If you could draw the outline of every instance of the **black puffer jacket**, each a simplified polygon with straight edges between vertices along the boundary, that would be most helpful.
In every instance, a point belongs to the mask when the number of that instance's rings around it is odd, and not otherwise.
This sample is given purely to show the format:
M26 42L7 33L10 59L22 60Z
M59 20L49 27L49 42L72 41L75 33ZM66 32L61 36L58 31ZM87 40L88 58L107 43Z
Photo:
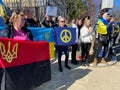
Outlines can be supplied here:
M36 22L31 18L32 19L27 19L26 17L25 22L25 26L28 27L40 27L38 23Z
M12 24L10 24L6 26L6 28L0 31L0 37L11 38L15 37L14 36L14 28ZM33 40L33 36L31 32L30 33L30 29L29 31L26 27L23 27L22 29L27 35L30 40Z

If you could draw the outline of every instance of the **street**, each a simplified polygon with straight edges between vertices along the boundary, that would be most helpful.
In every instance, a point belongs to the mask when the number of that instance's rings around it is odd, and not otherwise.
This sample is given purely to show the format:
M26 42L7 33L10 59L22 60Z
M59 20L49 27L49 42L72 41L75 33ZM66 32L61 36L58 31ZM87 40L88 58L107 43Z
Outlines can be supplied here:
M62 64L63 66L63 72L59 72L58 68L57 59L56 60L52 60L51 63L52 77L51 81L45 83L33 90L119 90L120 88L120 84L119 86L120 80L120 74L119 76L120 70L120 62L118 62L113 65L107 66L89 67L85 67L77 65L77 66L74 65L70 63L70 60L69 63L72 69L70 70L66 69L64 66L64 54L62 58L63 60Z

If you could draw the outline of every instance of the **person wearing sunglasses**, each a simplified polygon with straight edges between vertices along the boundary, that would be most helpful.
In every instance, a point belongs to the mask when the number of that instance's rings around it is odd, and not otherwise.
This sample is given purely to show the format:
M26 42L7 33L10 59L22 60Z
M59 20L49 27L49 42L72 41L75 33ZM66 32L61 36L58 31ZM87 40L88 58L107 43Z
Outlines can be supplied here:
M33 36L31 32L30 33L30 29L29 31L25 26L25 20L24 13L21 12L19 13L15 11L14 11L11 16L10 19L10 24L7 25L6 28L0 31L0 37L8 38L12 38L18 40L30 40L28 41L33 40Z
M100 62L104 64L108 65L107 61L106 60L106 54L108 57L107 53L108 51L109 41L110 37L109 39L108 26L110 18L110 14L109 16L108 12L106 12L101 16L103 17L99 19L97 23L98 25L97 26L97 30L96 31L98 34L98 38L97 42L98 40L97 46L97 50L95 50L95 53L93 63L94 66L97 66L98 62L98 59L101 58Z
M68 46L58 46L60 45L56 46L56 48L58 52L58 59L59 71L62 72L63 72L62 63L61 62L62 52L64 52L65 56L65 66L67 69L71 69L72 68L68 65L68 61L69 55ZM58 27L67 27L65 24L65 19L62 17L59 18L59 23Z

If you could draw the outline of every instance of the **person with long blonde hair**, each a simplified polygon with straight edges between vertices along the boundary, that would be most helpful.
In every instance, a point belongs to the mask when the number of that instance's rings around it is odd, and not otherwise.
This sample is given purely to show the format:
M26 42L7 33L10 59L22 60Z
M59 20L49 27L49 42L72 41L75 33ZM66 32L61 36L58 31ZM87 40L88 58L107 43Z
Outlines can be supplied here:
M14 11L11 16L10 19L11 24L7 25L6 28L0 31L0 37L11 38L19 40L33 40L33 38L32 34L25 26L25 20L24 13L20 12Z
M80 31L80 35L81 45L81 49L82 53L80 54L82 54L82 58L81 65L85 66L85 65L89 66L89 59L88 61L90 47L91 47L92 36L93 30L90 25L91 25L91 23L90 19L86 17L84 20L84 24Z

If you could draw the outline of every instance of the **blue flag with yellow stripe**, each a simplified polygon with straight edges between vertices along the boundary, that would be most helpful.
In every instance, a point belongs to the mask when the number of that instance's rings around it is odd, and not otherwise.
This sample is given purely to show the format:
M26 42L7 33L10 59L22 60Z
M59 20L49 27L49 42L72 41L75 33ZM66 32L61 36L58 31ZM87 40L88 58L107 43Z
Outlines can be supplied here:
M51 28L39 28L41 27L36 28L32 27L28 27L28 29L32 32L34 39L33 37L34 41L46 40L44 41L50 42L54 42L53 31L53 29Z
M56 45L68 45L75 44L76 38L76 28L64 27L56 27L54 28L55 34L55 39Z
M34 41L39 41L43 40L49 42L49 45L50 49L49 47L50 53L50 57L51 59L54 58L54 36L53 29L51 28L39 28L41 27L36 28L32 27L28 27L28 29L32 32Z

